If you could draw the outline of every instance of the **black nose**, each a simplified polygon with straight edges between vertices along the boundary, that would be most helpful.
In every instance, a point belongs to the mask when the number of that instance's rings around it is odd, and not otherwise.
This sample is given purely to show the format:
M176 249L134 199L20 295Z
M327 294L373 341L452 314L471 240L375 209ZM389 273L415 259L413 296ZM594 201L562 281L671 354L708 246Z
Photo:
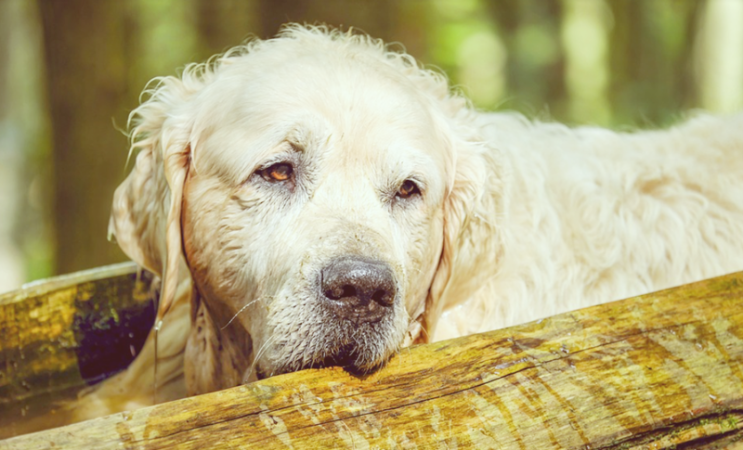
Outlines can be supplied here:
M345 257L333 261L322 270L321 286L323 298L327 300L326 304L339 318L356 322L375 322L381 320L389 311L394 302L396 290L393 274L389 267L380 261L359 257Z

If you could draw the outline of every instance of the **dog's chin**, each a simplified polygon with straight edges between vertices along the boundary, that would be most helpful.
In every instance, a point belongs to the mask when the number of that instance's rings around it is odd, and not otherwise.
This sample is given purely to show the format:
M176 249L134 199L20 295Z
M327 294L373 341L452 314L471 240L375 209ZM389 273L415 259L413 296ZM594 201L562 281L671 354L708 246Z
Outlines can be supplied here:
M355 330L351 331L350 327L340 327L335 330L325 329L321 336L316 337L316 342L322 342L321 350L316 350L310 354L304 353L300 355L289 353L263 361L259 361L256 366L256 376L260 379L268 377L312 368L341 367L349 373L360 376L367 375L383 367L399 347L401 343L391 338L389 331L385 324L377 323L372 324L368 323L356 326Z
M401 347L407 327L404 322L405 312L400 300L396 298L395 307L389 309L387 313L373 320L368 317L351 317L347 314L342 316L322 301L288 302L292 304L305 304L301 317L287 309L276 309L277 314L269 318L268 323L275 324L264 338L270 343L266 346L258 341L253 343L260 349L255 374L259 379L312 368L341 367L350 373L361 376L374 372L386 364L390 357Z
M343 347L333 354L317 360L299 364L290 362L282 365L275 366L270 370L265 370L258 364L255 371L256 378L259 380L278 375L309 369L316 369L330 367L340 367L352 374L358 376L364 376L372 373L383 367L389 359L389 355L376 361L366 362L361 363L363 360L359 358L357 351L350 347Z

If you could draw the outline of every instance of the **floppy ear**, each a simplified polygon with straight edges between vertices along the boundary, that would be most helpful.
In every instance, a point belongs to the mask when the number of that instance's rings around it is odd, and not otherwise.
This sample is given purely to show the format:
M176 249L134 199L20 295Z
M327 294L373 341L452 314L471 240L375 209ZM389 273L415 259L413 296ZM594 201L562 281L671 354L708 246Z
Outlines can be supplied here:
M183 187L190 163L190 131L189 118L181 111L190 94L180 79L169 77L161 80L159 85L152 91L151 97L133 112L130 121L134 122L131 135L132 144L131 152L138 151L135 167L126 179L115 191L108 233L114 235L122 250L137 263L160 276L164 280L158 313L158 324L173 302L178 282L178 267L183 264L181 237L181 211Z
M469 261L474 255L463 258L469 267L460 267L458 260L462 253L472 253L468 246L489 231L482 228L489 225L476 212L483 207L482 202L489 203L486 198L488 167L493 165L486 155L487 150L475 143L461 141L452 143L455 151L452 161L454 168L453 179L443 206L444 210L443 246L438 266L433 278L426 301L425 309L420 319L422 330L418 335L414 343L428 343L434 336L436 325L443 311L465 299L469 289L459 291L459 284L465 278L471 278L471 272L476 261Z

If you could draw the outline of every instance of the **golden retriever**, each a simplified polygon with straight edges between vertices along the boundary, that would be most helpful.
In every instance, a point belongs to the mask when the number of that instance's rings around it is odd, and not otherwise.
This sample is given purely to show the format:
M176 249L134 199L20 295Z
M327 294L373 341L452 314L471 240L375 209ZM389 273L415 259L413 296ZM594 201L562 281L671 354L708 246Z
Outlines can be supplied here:
M116 192L110 228L123 250L139 264L163 277L163 294L159 310L158 401L231 387L259 377L332 364L363 372L378 367L403 346L484 331L743 269L743 117L697 117L669 130L628 133L533 122L517 114L489 114L476 111L438 73L423 68L411 57L368 37L319 27L287 26L276 39L249 42L205 64L189 65L180 77L161 77L132 116L132 152L138 152L134 169ZM99 390L147 403L152 380L153 345L149 345L130 369ZM125 402L108 402L105 411L133 407Z

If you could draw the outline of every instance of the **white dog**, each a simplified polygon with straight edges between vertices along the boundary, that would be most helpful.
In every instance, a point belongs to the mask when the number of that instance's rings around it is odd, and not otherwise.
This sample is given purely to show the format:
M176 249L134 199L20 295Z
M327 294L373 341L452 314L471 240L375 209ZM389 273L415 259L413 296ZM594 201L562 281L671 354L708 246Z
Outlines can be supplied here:
M475 111L462 96L451 92L444 76L420 67L409 55L388 50L379 40L323 28L290 26L277 39L250 42L206 64L188 66L181 77L161 78L146 101L133 112L132 149L138 152L136 167L115 194L111 226L119 244L133 260L163 277L164 292L160 310L159 401L185 394L178 381L183 366L188 395L234 386L259 377L333 363L364 372L381 365L402 346L489 330L743 269L743 117L697 117L671 130L623 134L596 128L571 129L557 124L532 122L516 114L487 114ZM129 394L151 381L152 352L148 350L127 371L102 388ZM132 406L108 404L109 410Z

